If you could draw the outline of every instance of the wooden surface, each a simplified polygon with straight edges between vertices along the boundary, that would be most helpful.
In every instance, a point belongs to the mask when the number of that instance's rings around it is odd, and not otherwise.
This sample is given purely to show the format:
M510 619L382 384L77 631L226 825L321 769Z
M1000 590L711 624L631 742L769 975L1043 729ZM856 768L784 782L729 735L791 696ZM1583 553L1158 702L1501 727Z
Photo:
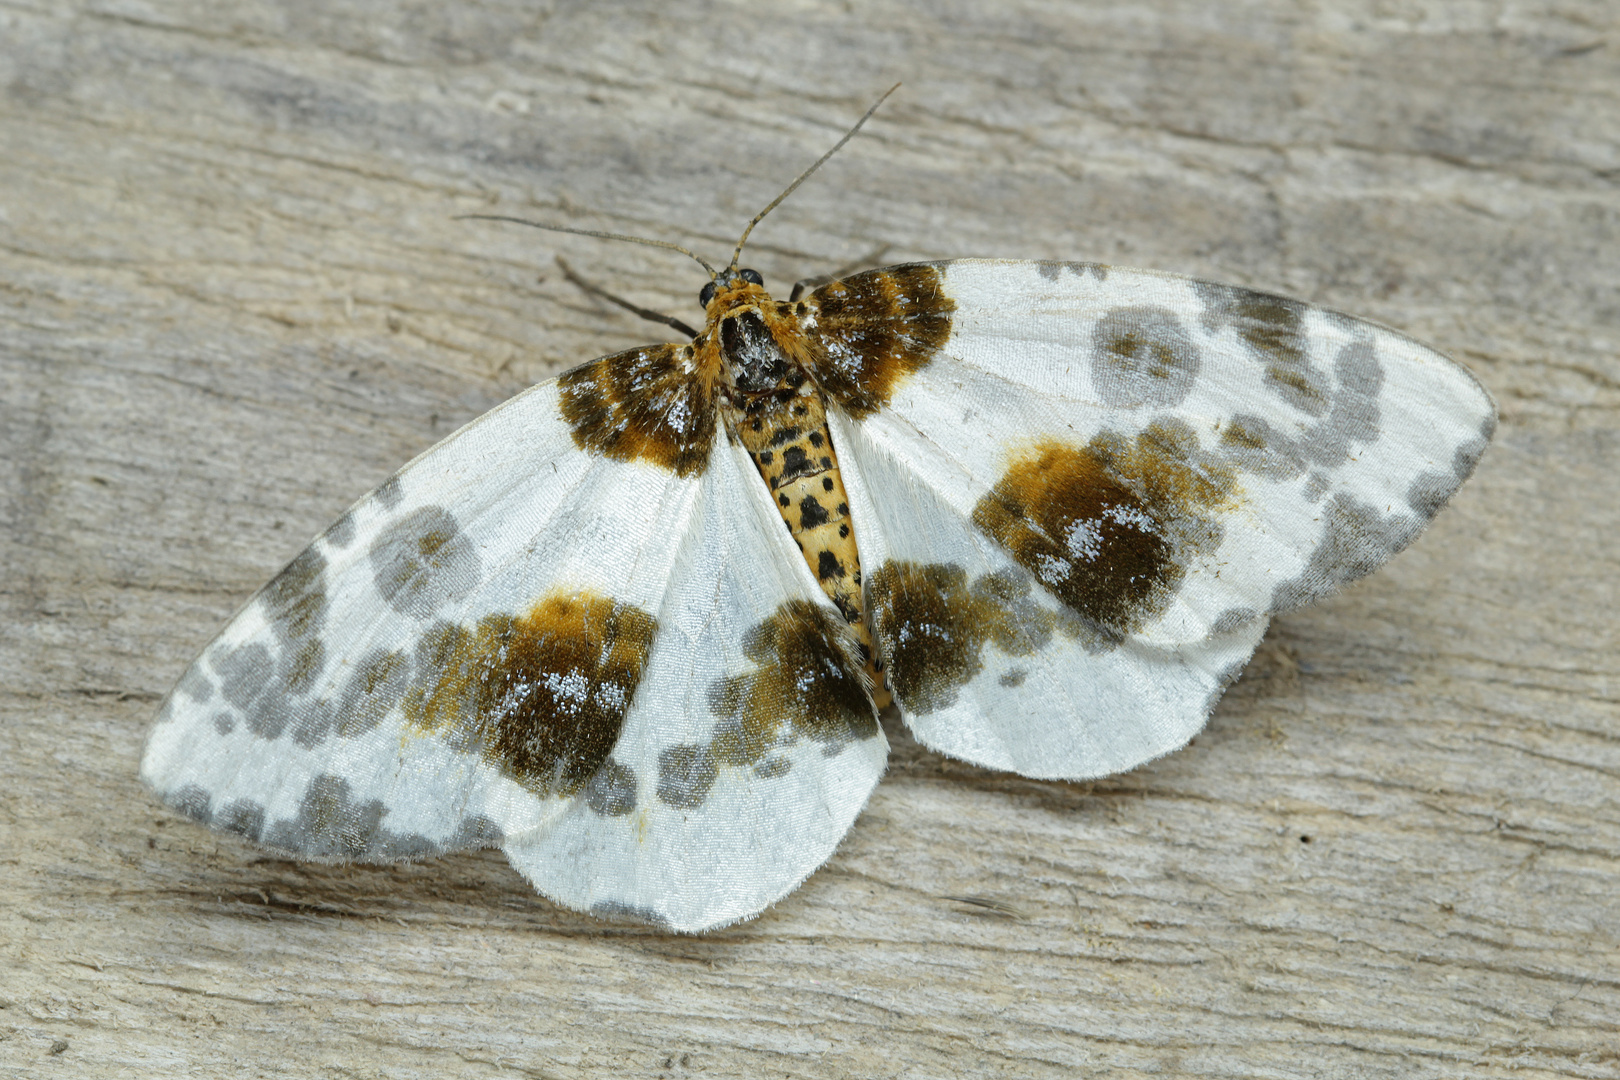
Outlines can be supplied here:
M979 1077L1620 1077L1620 291L1620 17L1609 0L1553 2L913 3L140 2L4 3L0 29L0 1075L31 1077ZM134 777L149 717L180 671L241 601L352 500L455 427L528 384L587 358L661 336L563 282L554 255L640 302L695 318L698 269L670 253L451 219L457 213L498 211L677 239L723 260L743 223L895 79L907 83L864 134L759 229L750 260L777 287L857 261L978 255L1103 259L1282 290L1393 324L1462 358L1498 396L1504 423L1477 475L1419 544L1345 596L1281 620L1191 749L1092 785L1037 782L970 768L921 750L896 727L891 771L832 862L761 919L700 939L603 925L540 900L494 851L401 867L306 867L266 856L166 813ZM1024 917L942 898L984 896Z

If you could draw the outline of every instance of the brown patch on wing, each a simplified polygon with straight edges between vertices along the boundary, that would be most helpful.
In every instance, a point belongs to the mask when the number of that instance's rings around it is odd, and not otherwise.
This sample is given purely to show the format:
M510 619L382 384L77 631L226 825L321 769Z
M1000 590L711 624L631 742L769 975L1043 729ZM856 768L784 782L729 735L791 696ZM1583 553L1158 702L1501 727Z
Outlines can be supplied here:
M927 364L950 337L955 302L942 293L939 269L928 264L910 264L866 272L819 288L803 304L783 306L804 313L806 337L812 354L807 364L820 387L857 420L871 415L886 405L901 379Z
M1051 611L1035 602L1028 577L1012 569L984 575L970 583L964 570L958 565L890 560L871 574L869 582L873 627L885 655L890 686L907 711L923 714L955 703L958 691L982 671L982 647L991 642L1010 657L1029 656L1046 646L1055 631L1093 646L1100 643L1080 619Z
M874 708L860 674L862 667L853 637L821 604L808 600L792 600L780 605L772 616L748 630L743 640L744 654L760 666L754 672L721 680L710 691L710 705L722 719L712 745L713 756L720 764L749 765L759 762L774 747L799 735L833 746L877 735L878 729Z
M523 615L488 615L472 629L445 623L431 633L418 655L416 680L405 701L406 716L421 730L445 736L458 746L477 749L505 774L536 793L567 796L578 792L609 759L647 660L657 628L655 618L640 609L593 593L548 595Z
M1045 438L1016 458L990 492L976 505L972 520L1083 620L1114 640L1142 627L1169 604L1192 554L1218 546L1223 529L1213 512L1229 503L1235 484L1233 469L1203 457L1195 434L1183 425L1161 421L1132 439L1106 432L1080 447Z
M686 478L698 474L706 467L716 428L714 381L718 360L690 345L665 344L629 350L593 361L560 376L561 411L580 449L623 462L640 461L662 467Z

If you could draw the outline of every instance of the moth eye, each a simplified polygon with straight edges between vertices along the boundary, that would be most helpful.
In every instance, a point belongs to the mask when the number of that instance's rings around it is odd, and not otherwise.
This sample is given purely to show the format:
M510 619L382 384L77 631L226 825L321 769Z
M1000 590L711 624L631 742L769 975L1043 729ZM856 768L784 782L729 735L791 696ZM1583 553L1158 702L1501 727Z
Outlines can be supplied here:
M700 306L706 308L713 298L716 291L716 283L712 280L701 288L699 295Z
M742 279L747 282L756 285L764 285L763 276L756 271L751 269L743 269L738 273Z

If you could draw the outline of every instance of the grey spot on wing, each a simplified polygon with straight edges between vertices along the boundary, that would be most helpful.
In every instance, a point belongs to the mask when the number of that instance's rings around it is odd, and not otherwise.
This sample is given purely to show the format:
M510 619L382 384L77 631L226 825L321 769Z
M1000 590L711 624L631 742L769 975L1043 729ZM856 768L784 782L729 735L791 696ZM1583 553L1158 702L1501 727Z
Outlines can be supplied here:
M1330 427L1351 445L1372 442L1380 434L1381 416L1379 400L1384 378L1376 349L1370 339L1358 339L1343 346L1335 359L1334 368L1337 385L1333 393L1329 419Z
M1246 625L1260 617L1260 612L1251 607L1236 607L1227 610L1217 617L1211 627L1210 634L1215 635L1226 633Z
M375 728L395 705L403 698L409 683L411 663L404 653L377 648L371 651L358 663L344 690L335 712L329 708L301 711L298 724L294 730L294 738L301 746L312 747L324 740L334 729L343 737L353 737Z
M1384 375L1371 341L1363 339L1344 344L1335 358L1332 378L1321 384L1319 419L1301 425L1291 438L1259 416L1241 414L1232 418L1221 434L1220 449L1233 464L1275 480L1291 480L1310 468L1313 474L1304 494L1314 502L1330 490L1329 471L1345 464L1357 447L1378 439L1382 427L1379 401Z
M265 819L265 808L260 804L251 800L237 800L226 805L214 813L208 823L213 828L243 836L249 839L257 840L262 833Z
M326 559L312 546L301 553L264 587L259 596L280 645L281 661L278 675L286 693L301 694L311 687L324 668L325 648L321 635L327 608L324 575Z
M1406 497L1408 503L1425 521L1433 518L1457 489L1461 482L1454 473L1442 473L1435 471L1427 471L1418 475L1409 486Z
M182 677L177 688L195 701L205 703L213 696L214 690L213 684L204 673L194 664Z
M210 665L220 680L222 693L228 702L240 709L246 709L263 691L270 681L275 669L267 646L256 642L233 649L221 656L217 655L210 657Z
M434 840L420 834L392 832L381 825L388 812L379 799L357 800L347 779L325 773L312 780L294 817L275 821L255 837L263 844L313 857L383 861L414 858L444 852L452 847L485 846L498 841L500 829L482 816L463 821L454 835L446 840Z
M295 817L278 820L258 837L267 845L318 857L358 858L367 855L378 842L382 819L386 812L380 800L355 801L351 796L349 782L335 775L324 774L315 778L307 789Z
M212 719L212 723L217 733L222 736L227 736L235 730L237 722L235 715L229 712L218 712Z
M1302 325L1307 306L1299 301L1244 288L1205 282L1192 283L1203 304L1202 326L1214 332L1230 325L1266 367L1265 384L1285 402L1309 416L1322 416L1327 412L1328 396L1327 376L1312 363Z
M1422 519L1403 515L1385 518L1372 507L1347 494L1339 494L1329 500L1324 511L1325 527L1324 537L1312 554L1305 569L1298 578L1281 584L1273 591L1272 612L1288 611L1314 601L1371 572L1413 540L1422 529Z
M778 756L766 759L754 768L754 774L763 779L773 779L786 775L790 772L792 764L790 759Z
M1065 271L1077 277L1091 276L1100 282L1106 279L1109 268L1106 264L1084 262L1040 261L1035 268L1043 279L1053 282L1059 281Z
M399 476L395 474L386 480L374 490L372 494L376 501L386 509L391 510L397 507L402 499L402 488Z
M174 810L204 824L209 824L212 818L211 808L212 798L206 790L196 784L186 784L165 797L165 803Z
M1002 674L999 678L1000 685L1007 688L1015 688L1024 684L1028 676L1028 671L1024 669L1012 669Z
M496 822L484 815L474 815L464 819L458 829L442 846L442 850L449 851L486 848L499 846L504 841L504 831Z
M632 770L610 757L596 772L586 784L585 791L587 805L594 813L604 817L624 816L634 809L637 790L636 777Z
M1306 467L1296 443L1274 429L1266 420L1253 415L1241 414L1232 418L1222 431L1219 449L1232 464L1261 476L1280 481L1292 479L1300 475Z
M1460 483L1471 476L1486 448L1496 426L1496 417L1494 411L1487 419L1481 435L1477 438L1466 442L1457 449L1453 461L1453 469Z
M658 799L668 805L684 809L694 809L703 803L718 776L718 768L712 752L707 745L685 744L667 748L659 754L659 776L656 792Z
M352 513L346 512L328 527L323 537L328 544L340 549L348 547L354 540L356 530Z
M600 919L634 921L651 925L662 930L670 930L670 925L667 918L649 908L640 907L617 901L600 901L590 908L590 914Z
M412 682L415 687L434 687L444 680L452 692L436 694L435 700L443 719L452 721L438 733L451 748L463 753L478 753L481 748L476 700L477 681L473 678L446 678L447 673L457 677L470 671L465 660L473 635L462 626L445 620L437 620L424 631L414 651L414 676ZM410 689L406 709L420 708L426 697L422 689Z
M369 553L377 589L396 611L425 620L441 607L464 596L476 586L480 577L480 559L470 540L462 533L455 518L439 506L422 507L388 526L373 543Z
M1114 308L1098 321L1094 333L1091 375L1102 402L1115 408L1176 407L1189 395L1201 365L1197 349L1178 318L1170 309L1152 306Z
M274 740L280 737L295 717L295 705L278 678L268 684L264 693L259 696L251 707L245 711L244 720L249 732L267 740Z
M334 775L321 775L309 785L296 817L266 825L266 809L254 800L236 800L212 812L209 792L197 785L186 785L164 799L171 808L201 823L273 847L315 857L362 858L379 862L461 849L497 846L503 841L503 830L484 814L463 818L455 833L445 841L435 841L416 834L399 834L380 827L386 811L378 799L362 802L352 799L348 782Z
M319 744L332 730L337 718L330 700L318 698L311 698L297 703L290 703L287 712L293 740L299 745L307 749Z

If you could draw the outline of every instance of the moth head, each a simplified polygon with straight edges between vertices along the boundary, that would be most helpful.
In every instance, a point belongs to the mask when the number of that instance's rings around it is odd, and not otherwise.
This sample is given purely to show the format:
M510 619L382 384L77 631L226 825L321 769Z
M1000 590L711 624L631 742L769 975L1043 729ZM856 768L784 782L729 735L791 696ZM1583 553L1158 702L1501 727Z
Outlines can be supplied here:
M732 266L717 273L700 291L699 298L700 305L707 310L716 297L726 293L739 292L746 295L754 291L763 292L763 276L751 269L737 269Z

